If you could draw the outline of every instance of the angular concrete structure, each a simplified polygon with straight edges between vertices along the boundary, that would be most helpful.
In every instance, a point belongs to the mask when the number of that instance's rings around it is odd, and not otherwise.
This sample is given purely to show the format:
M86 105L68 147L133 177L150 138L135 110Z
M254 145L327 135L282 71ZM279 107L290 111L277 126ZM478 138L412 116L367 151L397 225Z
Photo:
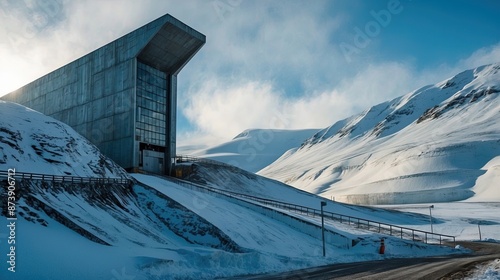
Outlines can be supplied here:
M205 36L167 14L144 26L70 63L1 98L24 105L66 123L95 144L102 152L127 170L140 170L161 174L170 174L176 153L176 118L177 74L205 43Z

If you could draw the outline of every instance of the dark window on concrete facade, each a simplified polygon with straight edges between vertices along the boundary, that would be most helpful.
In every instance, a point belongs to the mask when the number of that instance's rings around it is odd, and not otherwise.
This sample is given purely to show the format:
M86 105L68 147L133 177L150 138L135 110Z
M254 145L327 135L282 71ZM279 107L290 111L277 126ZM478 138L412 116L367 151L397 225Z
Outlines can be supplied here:
M142 63L138 62L137 73L137 90L136 94L137 98L136 123L136 140L146 143L161 146L166 146L166 140L165 133L166 129L167 99L167 83L166 74Z

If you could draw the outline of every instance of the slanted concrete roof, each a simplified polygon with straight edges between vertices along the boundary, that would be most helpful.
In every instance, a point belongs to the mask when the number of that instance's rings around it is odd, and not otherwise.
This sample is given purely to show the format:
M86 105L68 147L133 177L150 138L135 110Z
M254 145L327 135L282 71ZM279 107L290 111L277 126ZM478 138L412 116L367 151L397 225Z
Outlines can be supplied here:
M137 56L138 60L159 70L172 74L177 75L184 66L198 51L206 43L206 37L202 34L191 28L168 14L162 17L165 22L152 38L139 53Z

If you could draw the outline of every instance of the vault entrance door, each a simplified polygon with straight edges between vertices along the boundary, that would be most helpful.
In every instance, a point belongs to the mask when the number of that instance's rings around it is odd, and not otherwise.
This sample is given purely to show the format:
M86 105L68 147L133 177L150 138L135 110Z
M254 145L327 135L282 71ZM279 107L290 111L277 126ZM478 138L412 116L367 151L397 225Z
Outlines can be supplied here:
M144 171L153 173L158 174L163 174L164 166L164 153L148 150L143 150L143 167Z

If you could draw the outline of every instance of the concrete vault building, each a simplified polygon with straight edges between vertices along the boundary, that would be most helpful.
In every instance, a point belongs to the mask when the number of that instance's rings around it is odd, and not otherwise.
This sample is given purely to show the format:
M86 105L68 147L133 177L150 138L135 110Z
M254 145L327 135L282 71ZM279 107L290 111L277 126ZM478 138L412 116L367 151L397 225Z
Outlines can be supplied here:
M69 125L92 142L106 155L129 171L140 170L162 174L170 174L174 162L176 151L176 116L177 74L205 43L206 37L168 14L48 74L1 98L21 104L55 118Z

